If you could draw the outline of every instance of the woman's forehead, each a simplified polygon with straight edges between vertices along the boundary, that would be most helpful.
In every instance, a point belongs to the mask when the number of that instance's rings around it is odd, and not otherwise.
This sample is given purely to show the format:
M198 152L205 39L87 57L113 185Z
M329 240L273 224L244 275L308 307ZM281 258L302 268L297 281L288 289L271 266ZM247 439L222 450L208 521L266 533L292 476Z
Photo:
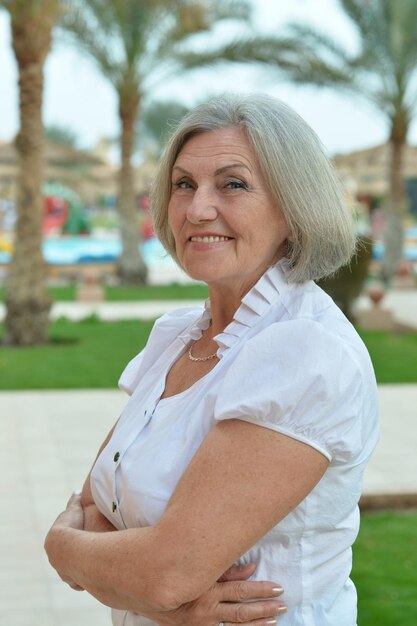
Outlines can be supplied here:
M247 166L254 166L255 156L243 129L238 127L228 127L210 131L202 132L194 135L188 139L182 148L177 157L174 164L174 168L183 164L190 166L199 164L203 161L215 162L225 160L232 162L242 163Z

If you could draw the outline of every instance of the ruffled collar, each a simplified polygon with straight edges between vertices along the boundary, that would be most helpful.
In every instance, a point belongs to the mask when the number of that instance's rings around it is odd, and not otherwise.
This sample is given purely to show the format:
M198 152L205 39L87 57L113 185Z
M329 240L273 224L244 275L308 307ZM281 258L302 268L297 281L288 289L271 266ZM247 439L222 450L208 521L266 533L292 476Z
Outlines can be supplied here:
M288 261L284 257L275 265L269 268L243 298L239 307L236 311L232 322L219 334L213 338L219 346L217 357L222 358L225 352L239 342L248 329L252 327L267 313L270 308L282 295L287 290L292 286L286 281L286 274L288 270ZM207 299L201 316L178 337L186 344L192 340L196 342L201 336L203 331L210 325L211 317L211 309L210 300Z

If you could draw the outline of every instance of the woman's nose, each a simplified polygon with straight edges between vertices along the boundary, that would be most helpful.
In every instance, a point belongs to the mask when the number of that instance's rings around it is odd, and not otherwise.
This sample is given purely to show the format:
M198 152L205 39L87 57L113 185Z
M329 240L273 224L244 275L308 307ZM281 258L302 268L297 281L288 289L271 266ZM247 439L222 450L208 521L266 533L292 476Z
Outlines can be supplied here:
M201 189L197 189L193 196L192 200L188 207L187 214L188 220L193 223L198 223L204 221L211 221L216 219L218 214L216 200L213 194Z

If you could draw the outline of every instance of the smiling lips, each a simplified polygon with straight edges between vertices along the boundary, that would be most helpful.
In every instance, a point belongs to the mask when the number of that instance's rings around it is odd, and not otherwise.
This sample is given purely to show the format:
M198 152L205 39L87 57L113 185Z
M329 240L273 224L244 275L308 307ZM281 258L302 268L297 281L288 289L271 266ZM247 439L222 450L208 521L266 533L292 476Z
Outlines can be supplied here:
M190 237L190 241L192 242L207 243L214 243L228 241L232 239L231 237L223 236L215 236L209 235L211 236L194 236Z

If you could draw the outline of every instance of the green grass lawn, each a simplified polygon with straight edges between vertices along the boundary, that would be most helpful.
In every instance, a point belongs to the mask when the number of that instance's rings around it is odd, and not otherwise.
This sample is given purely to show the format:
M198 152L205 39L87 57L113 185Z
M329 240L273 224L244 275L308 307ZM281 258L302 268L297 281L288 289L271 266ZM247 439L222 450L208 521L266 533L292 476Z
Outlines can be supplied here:
M402 334L379 331L359 331L362 338L367 347L372 359L376 373L377 379L379 383L417 383L417 332Z
M167 285L149 285L138 287L119 286L109 287L105 287L105 301L132 301L165 300L204 299L208 297L208 289L206 285L198 283L192 283L184 285L175 284ZM76 295L76 286L74 284L66 286L47 288L54 301L75 301ZM0 302L4 301L4 288L0 288Z
M144 346L153 323L147 322L126 321L114 323L101 323L94 317L78 323L72 323L65 319L59 320L51 325L51 344L44 346L29 348L0 348L0 390L33 389L109 388L116 387L118 379L127 362Z
M354 562L352 577L358 590L359 604L358 626L417 626L417 512L394 512L361 514L361 529L353 550Z
M171 285L160 285L137 287L128 287L118 286L106 288L106 300L110 301L145 300L175 300L194 299L203 300L208 297L208 287L204 284L187 284L185 285L173 284Z
M152 322L136 321L100 322L94 317L81 322L75 323L62 318L51 325L51 343L46 346L31 348L22 348L0 347L0 390L15 389L99 388L108 388L115 387L118 377L126 363L143 347L152 326ZM417 333L407 334L395 334L367 331L360 334L369 349L379 383L417 383ZM2 333L0 326L0 342Z

